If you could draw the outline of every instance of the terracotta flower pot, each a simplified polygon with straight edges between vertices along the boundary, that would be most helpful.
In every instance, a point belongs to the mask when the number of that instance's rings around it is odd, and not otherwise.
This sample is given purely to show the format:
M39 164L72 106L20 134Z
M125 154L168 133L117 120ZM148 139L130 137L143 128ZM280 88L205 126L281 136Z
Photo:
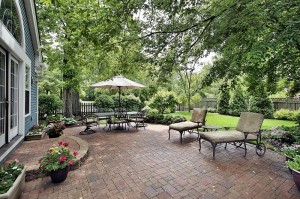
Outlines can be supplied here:
M63 182L67 177L68 173L68 169L69 170L66 166L64 169L59 169L55 171L50 171L49 174L51 178L52 182L57 183Z
M299 191L300 191L300 172L293 169L291 169L292 171L292 175L295 183Z

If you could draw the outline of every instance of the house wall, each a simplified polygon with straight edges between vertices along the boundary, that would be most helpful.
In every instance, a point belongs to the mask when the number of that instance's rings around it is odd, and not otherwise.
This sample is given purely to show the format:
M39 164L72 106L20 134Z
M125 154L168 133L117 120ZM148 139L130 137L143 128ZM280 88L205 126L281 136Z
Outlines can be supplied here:
M22 15L24 27L25 39L26 54L27 54L31 61L31 77L35 77L36 76L35 71L35 55L34 51L33 44L30 33L29 26L27 18L25 9L24 0L19 0ZM25 133L27 134L30 128L34 125L38 123L37 112L37 82L33 81L31 83L31 104L30 115L28 115L25 119Z

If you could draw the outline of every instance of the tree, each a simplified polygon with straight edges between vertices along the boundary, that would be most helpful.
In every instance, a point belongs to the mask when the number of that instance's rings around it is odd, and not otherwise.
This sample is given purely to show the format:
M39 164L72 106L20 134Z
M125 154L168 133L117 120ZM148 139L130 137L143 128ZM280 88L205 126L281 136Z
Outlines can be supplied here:
M229 87L227 83L226 82L222 84L220 88L220 92L218 100L218 112L221 114L228 114L230 109L229 104L230 98Z
M200 105L201 100L202 98L199 93L197 93L191 97L191 103L194 108L197 107L201 106Z
M266 118L273 118L274 110L273 103L271 99L269 98L267 93L263 85L259 85L256 89L256 92L253 93L250 99L250 111L263 114Z
M239 116L241 112L243 112L247 111L247 105L245 97L242 89L240 85L238 85L240 84L236 85L231 98L230 101L230 111L229 111L231 115Z
M132 7L131 3L120 1L103 1L93 0L89 1L81 0L40 0L37 2L38 12L39 26L43 48L43 52L46 56L45 61L53 68L58 68L61 73L63 84L64 116L68 117L72 117L72 98L78 98L78 93L84 83L85 78L97 80L104 79L122 73L127 73L131 74L137 67L137 62L141 62L140 44L136 42L131 42L129 46L127 42L117 43L121 39L130 40L131 35L127 34L128 30L135 29L135 34L139 34L138 29L130 11ZM143 65L139 64L140 68Z

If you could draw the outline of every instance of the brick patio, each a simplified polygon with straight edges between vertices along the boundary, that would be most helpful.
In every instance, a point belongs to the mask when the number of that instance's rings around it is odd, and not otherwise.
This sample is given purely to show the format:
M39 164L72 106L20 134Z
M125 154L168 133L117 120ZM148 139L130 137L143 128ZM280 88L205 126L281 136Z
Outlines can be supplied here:
M295 186L289 171L284 166L284 157L274 152L268 150L263 158L259 157L255 154L255 148L250 145L246 159L243 157L244 151L229 145L225 151L223 144L216 148L216 160L212 160L212 148L208 142L203 142L201 153L199 153L195 134L187 134L183 136L183 143L180 145L179 132L171 131L171 141L168 140L167 126L157 125L149 125L145 131L142 127L139 131L125 131L106 132L102 129L96 127L97 133L88 135L78 135L84 127L67 128L64 135L76 135L89 143L89 155L86 161L79 169L70 171L67 180L59 184L52 184L49 176L26 182L21 198L96 198L174 198L226 198L230 199L237 198L300 198L300 193Z

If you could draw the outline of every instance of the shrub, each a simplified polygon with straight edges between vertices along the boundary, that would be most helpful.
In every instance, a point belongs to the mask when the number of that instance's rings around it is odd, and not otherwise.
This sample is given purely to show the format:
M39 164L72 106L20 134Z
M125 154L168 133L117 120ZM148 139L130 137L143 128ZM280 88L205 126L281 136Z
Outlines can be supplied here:
M274 117L275 119L288 120L292 120L296 121L297 119L297 115L299 115L299 111L293 111L286 109L281 109L279 110L274 113Z
M217 113L217 109L215 108L208 108L207 111L213 113Z
M195 95L191 97L191 101L192 107L199 107L201 102L202 97L201 97L199 93L196 93Z
M239 116L241 112L247 111L247 107L246 100L243 94L243 91L239 85L237 85L233 93L232 98L231 97L229 108L230 106L230 114L235 116Z
M104 112L109 111L107 112L111 111L111 110L114 106L114 102L112 98L113 97L111 97L107 95L102 94L102 95L97 96L95 100L94 106L98 109L102 109L101 110L100 112Z
M44 94L40 94L39 97L39 111L41 115L46 114L53 114L57 111L61 109L62 109L63 104L62 100L60 100L58 96L50 94L51 95Z
M222 85L220 89L220 92L218 100L218 112L221 114L229 114L229 109L230 111L229 104L230 96L228 86L226 83Z
M273 104L273 103L269 97L268 96L263 86L259 86L261 87L258 87L256 93L255 92L253 96L251 96L250 103L250 111L263 114L266 118L273 118L274 109Z
M176 99L175 94L174 92L167 92L159 91L150 101L150 102L149 106L158 110L159 112L159 113L163 114L167 108L169 108L171 112L175 112L177 104L178 104Z
M154 109L150 109L147 116L146 122L160 124L164 124L168 125L174 123L185 121L186 121L186 118L178 116L166 115L165 115L158 113L158 110Z

